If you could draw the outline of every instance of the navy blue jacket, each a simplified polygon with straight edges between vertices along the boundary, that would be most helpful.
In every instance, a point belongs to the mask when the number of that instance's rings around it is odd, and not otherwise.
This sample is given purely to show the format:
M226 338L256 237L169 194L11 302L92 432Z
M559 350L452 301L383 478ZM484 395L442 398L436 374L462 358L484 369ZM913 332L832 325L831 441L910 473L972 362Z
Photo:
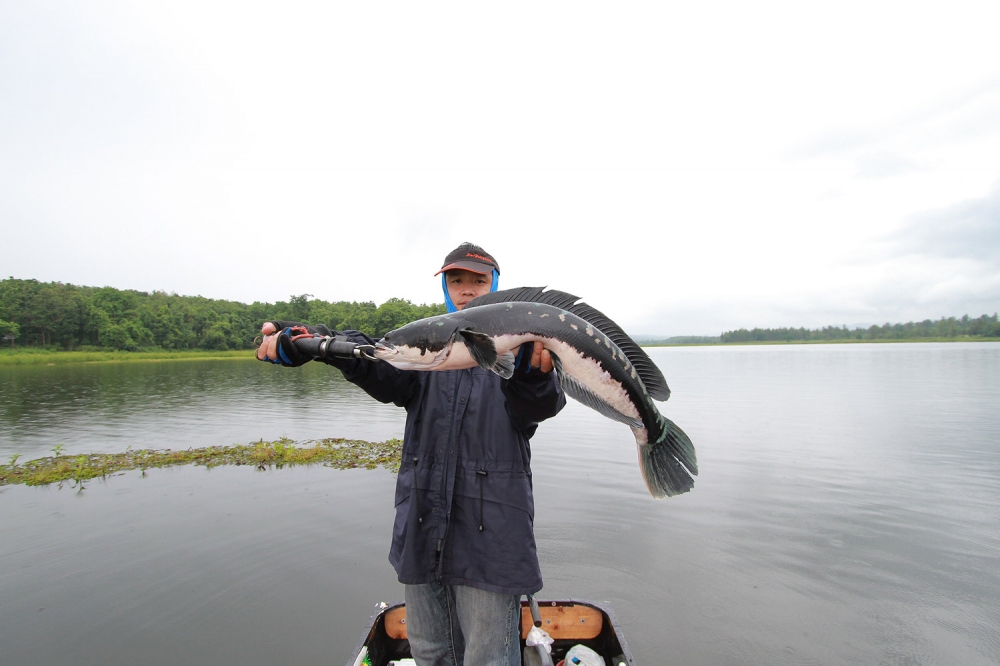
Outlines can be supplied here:
M500 593L517 595L537 592L542 586L533 531L534 512L529 441L539 422L560 412L566 401L554 372L544 374L519 368L509 381L480 368L452 371L402 371L386 363L361 360L327 361L341 370L346 378L383 403L393 403L407 410L401 466L398 474L395 497L396 514L389 558L402 584L419 584L438 581L444 584L460 584ZM356 330L343 333L358 342L372 343Z

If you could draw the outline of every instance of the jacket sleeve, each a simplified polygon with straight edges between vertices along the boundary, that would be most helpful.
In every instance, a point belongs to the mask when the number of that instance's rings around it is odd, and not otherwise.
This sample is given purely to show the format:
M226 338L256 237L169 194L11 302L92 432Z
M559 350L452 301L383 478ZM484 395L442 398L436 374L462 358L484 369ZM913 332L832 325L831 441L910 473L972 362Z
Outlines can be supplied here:
M501 389L506 399L506 411L516 428L527 431L528 437L532 436L539 422L554 416L566 405L566 399L558 380L556 372L542 373L536 370L528 372L518 368L510 379L501 381Z
M362 359L317 359L340 370L348 381L358 386L375 399L384 403L393 403L400 407L406 407L417 393L419 386L419 379L416 371L406 371L398 369L385 362ZM358 344L374 344L373 340L362 333L352 330L339 332Z

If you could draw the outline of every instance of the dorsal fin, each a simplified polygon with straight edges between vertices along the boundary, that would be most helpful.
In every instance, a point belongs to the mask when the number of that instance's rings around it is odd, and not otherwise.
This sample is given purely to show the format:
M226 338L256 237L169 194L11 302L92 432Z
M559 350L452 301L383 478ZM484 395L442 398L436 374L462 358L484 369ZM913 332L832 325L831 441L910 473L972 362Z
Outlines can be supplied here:
M650 395L657 400L664 401L669 398L670 391L661 371L642 349L614 322L604 314L585 303L578 302L580 297L557 290L547 290L543 287L521 287L489 293L478 297L468 303L465 307L469 308L491 304L509 302L533 302L545 304L565 310L587 321L604 334L618 346L635 369Z

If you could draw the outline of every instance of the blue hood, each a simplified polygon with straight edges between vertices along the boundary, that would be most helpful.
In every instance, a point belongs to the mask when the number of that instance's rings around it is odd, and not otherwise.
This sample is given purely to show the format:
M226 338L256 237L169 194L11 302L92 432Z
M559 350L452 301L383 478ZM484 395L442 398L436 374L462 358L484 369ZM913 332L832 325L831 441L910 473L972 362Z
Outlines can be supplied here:
M447 287L446 274L442 272L442 287L446 306L449 313L457 312L458 310L451 299ZM490 291L495 293L498 289L498 283L499 277L497 269L493 269L492 274L492 283Z

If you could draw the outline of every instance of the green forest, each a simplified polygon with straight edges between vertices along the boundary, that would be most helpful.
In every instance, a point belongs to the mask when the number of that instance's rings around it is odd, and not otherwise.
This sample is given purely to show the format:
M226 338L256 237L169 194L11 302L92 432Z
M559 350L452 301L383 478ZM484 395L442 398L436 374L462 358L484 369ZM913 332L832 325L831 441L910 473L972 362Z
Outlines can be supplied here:
M836 341L853 340L866 341L938 339L979 338L1000 338L1000 324L996 313L991 316L983 315L974 319L966 315L960 318L953 317L900 324L887 323L882 326L874 325L867 328L857 328L850 330L845 326L840 327L830 326L819 329L791 328L743 329L723 333L719 340L724 343Z
M292 296L286 301L250 304L154 291L150 293L109 287L90 287L12 278L0 280L0 333L4 346L11 346L71 350L228 350L251 349L264 321L276 319L326 325L335 330L358 330L376 338L388 331L415 320L446 312L444 304L416 305L404 299L392 299L378 306L371 302L325 301L311 298L308 294Z
M388 331L418 319L446 312L444 304L416 304L395 297L378 306L371 302L342 301L330 302L312 298L309 294L291 296L288 301L246 303L164 293L79 286L11 277L0 281L0 336L4 347L86 351L189 350L250 350L263 322L270 319L290 320L325 325L335 330L358 330L377 339ZM752 328L725 332L718 338L687 336L656 342L675 344L782 342L864 341L977 338L1000 338L1000 324L996 315L973 318L966 316L853 329L831 326L820 329L790 328Z

